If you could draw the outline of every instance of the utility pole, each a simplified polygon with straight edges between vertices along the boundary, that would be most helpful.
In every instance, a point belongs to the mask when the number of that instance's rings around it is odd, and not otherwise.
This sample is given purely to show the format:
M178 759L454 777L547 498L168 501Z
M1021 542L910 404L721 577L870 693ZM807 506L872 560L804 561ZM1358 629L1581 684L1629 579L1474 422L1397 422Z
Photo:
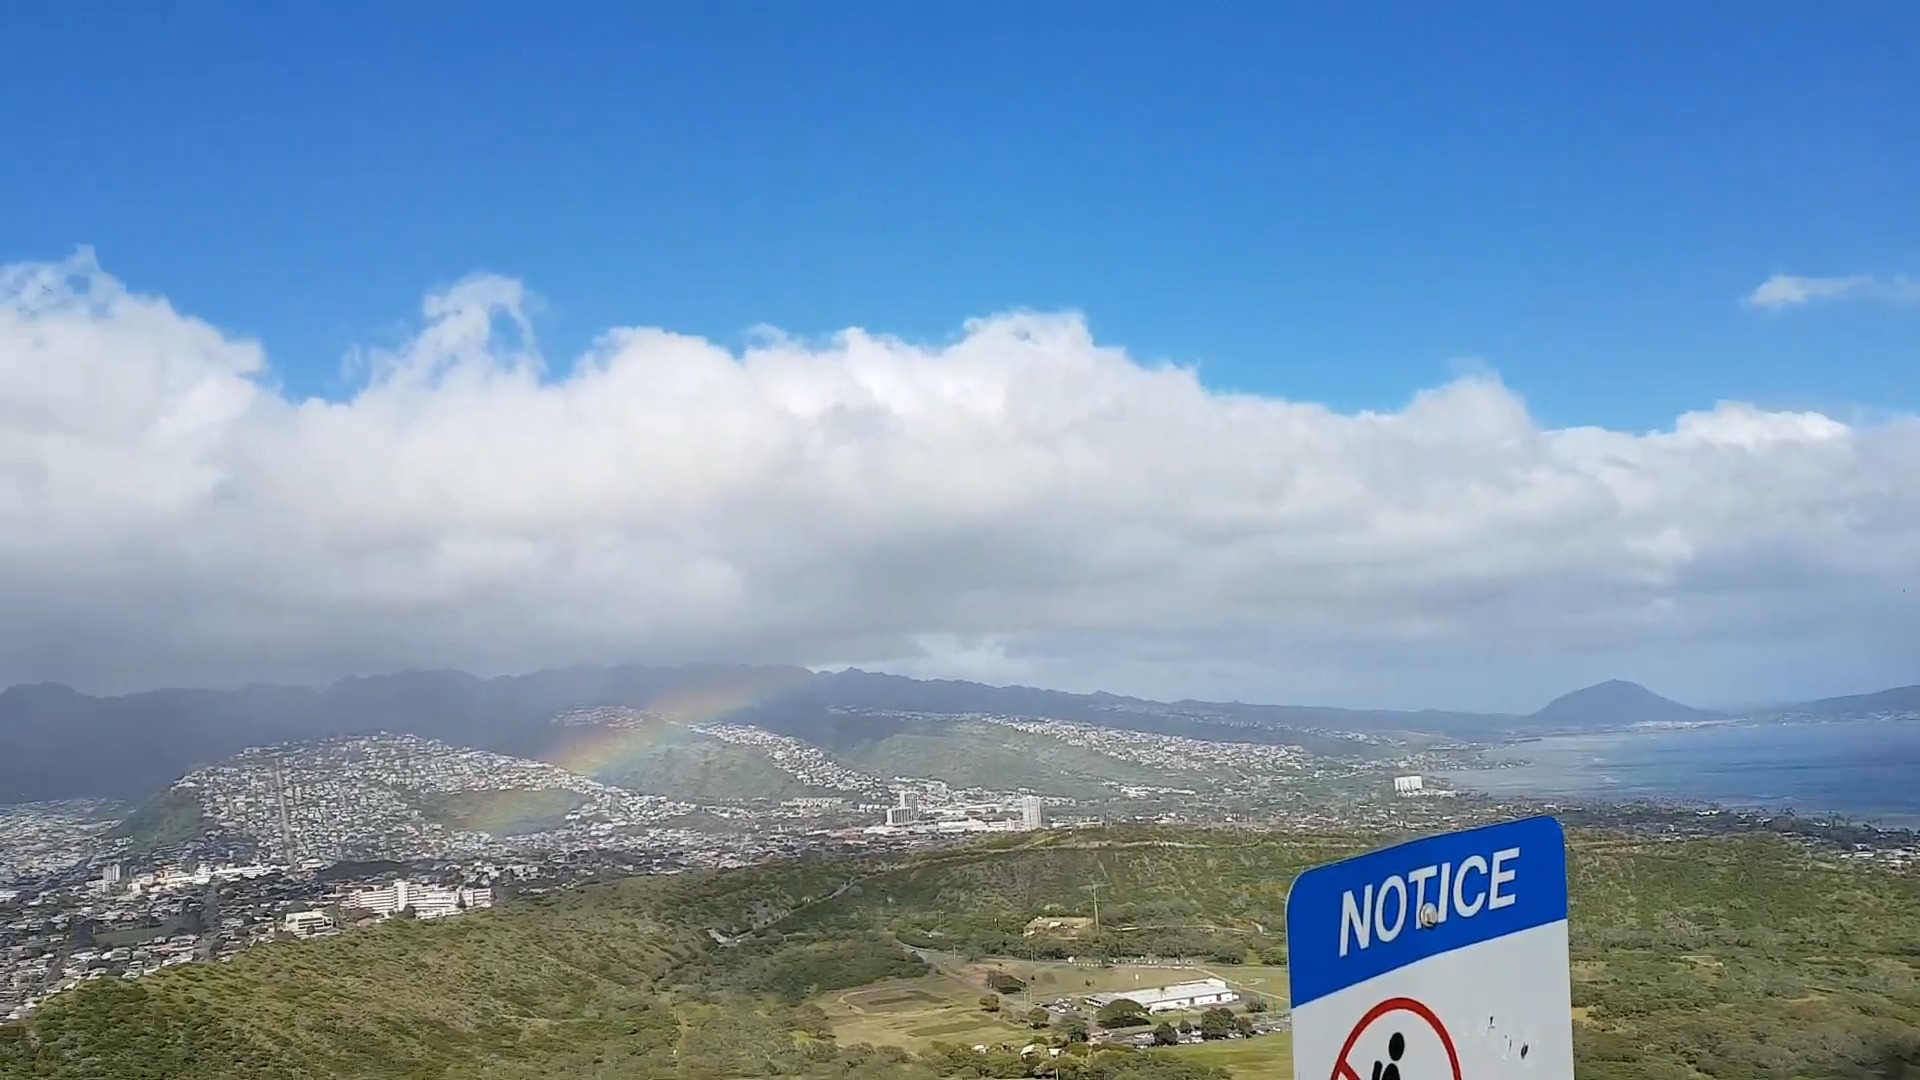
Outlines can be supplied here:
M1092 898L1094 929L1096 936L1100 931L1100 927L1098 903L1099 899L1098 890L1105 887L1105 883L1094 883L1082 887L1090 892Z

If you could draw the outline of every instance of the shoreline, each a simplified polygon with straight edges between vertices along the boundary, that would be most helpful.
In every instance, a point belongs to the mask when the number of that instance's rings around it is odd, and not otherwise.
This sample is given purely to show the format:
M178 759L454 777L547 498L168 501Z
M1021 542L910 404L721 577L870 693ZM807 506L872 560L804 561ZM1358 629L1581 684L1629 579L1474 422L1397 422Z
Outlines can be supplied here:
M1819 793L1793 796L1688 795L1673 789L1683 785L1662 783L1662 765L1647 761L1593 761L1590 771L1624 779L1626 791L1610 792L1582 777L1589 770L1572 763L1518 756L1531 746L1573 740L1596 740L1603 748L1631 746L1636 737L1703 729L1736 729L1768 731L1893 723L1920 723L1920 714L1866 717L1737 718L1525 736L1486 744L1472 751L1473 764L1434 773L1435 777L1462 794L1500 801L1515 800L1574 811L1668 817L1678 823L1686 820L1799 833L1839 834L1874 847L1910 847L1920 840L1920 805L1854 810L1826 802ZM1474 781L1519 773L1518 782L1490 787ZM1805 766L1789 758L1778 765L1783 771ZM1835 761L1836 772L1846 766Z

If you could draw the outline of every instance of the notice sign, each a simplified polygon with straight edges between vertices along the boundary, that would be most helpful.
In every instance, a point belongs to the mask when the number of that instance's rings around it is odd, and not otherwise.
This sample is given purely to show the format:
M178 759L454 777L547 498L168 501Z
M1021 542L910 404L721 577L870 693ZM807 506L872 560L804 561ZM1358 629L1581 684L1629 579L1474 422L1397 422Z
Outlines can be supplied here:
M1573 1066L1568 944L1568 882L1564 832L1552 817L1535 818L1423 839L1308 871L1296 879L1288 896L1287 921L1296 1080L1491 1080L1502 1075L1540 1080L1572 1080Z

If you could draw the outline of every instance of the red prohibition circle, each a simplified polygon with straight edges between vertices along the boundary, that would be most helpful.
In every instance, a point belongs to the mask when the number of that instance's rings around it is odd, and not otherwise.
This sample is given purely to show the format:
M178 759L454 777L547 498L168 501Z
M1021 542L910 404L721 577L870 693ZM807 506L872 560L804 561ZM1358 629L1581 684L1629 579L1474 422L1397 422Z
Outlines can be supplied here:
M1448 1056L1452 1080L1463 1080L1461 1065L1453 1041L1438 1017L1423 1003L1407 997L1396 997L1384 1000L1370 1009L1352 1029L1335 1061L1330 1080L1364 1080L1347 1060L1361 1036L1378 1018L1392 1012L1409 1012L1423 1020L1438 1036Z

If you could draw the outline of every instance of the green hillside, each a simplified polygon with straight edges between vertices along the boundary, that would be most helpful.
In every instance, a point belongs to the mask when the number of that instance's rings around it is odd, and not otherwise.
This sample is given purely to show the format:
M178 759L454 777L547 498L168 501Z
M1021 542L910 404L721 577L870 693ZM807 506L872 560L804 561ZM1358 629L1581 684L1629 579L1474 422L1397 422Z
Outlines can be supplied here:
M703 803L726 802L759 799L779 799L844 794L811 787L775 765L765 753L755 747L733 744L677 726L663 728L646 744L594 773L595 779L644 793Z
M832 755L850 767L885 778L900 776L933 778L961 788L1022 789L1077 798L1093 798L1113 794L1108 782L1201 789L1212 786L1211 778L1204 772L1151 768L1046 736L975 721L953 721L912 727L877 740L835 750Z
M225 965L185 967L134 982L104 981L59 997L29 1026L0 1029L0 1077L200 1078L429 1077L464 1075L483 1078L804 1075L823 1031L816 1011L792 1008L777 999L704 992L662 993L662 982L678 969L724 982L702 920L679 917L695 910L741 928L799 901L823 867L807 867L771 878L657 879L542 898L522 906L429 923L396 921L322 941L258 946Z
M0 1028L0 1078L193 1080L601 1078L904 1077L1027 1075L1018 1059L941 1047L940 1040L1021 1042L1040 1037L1019 1020L944 1000L973 959L1008 955L1021 972L1041 971L1055 955L1185 955L1246 983L1284 991L1276 962L1285 888L1298 869L1362 846L1353 838L1137 829L1053 833L887 862L825 857L740 871L631 880L434 923L391 923L322 941L261 946L222 966L187 966L133 982L105 981L56 997L30 1025ZM1815 858L1770 837L1665 844L1580 836L1573 851L1576 1034L1582 1080L1902 1076L1920 1022L1920 891L1913 879ZM1058 1072L1070 1080L1194 1080L1222 1075L1265 1076L1284 1058L1285 1035L1234 1046L1068 1054ZM1069 939L1027 938L1020 931L1036 915L1086 915L1097 883L1103 930ZM912 1008L940 1018L887 1035L882 1010ZM944 967L936 974L898 945L904 940ZM717 944L707 931L750 936L734 948Z
M568 814L586 804L587 798L574 791L551 788L433 793L421 797L421 811L425 817L456 829L484 831L498 835L517 835L562 827Z
M1220 779L1211 771L1157 768L1125 760L1051 737L977 721L910 722L860 738L822 744L830 756L849 768L882 778L911 777L939 780L960 788L1022 789L1083 799L1114 796L1114 784L1206 789ZM643 736L629 736L624 752L589 773L596 779L641 792L705 803L847 794L810 786L778 767L757 747L726 742L673 723L647 725Z
M162 850L199 839L211 824L205 817L201 805L191 792L170 788L140 807L120 822L108 835L112 838L125 838L129 840L129 853L139 854Z

